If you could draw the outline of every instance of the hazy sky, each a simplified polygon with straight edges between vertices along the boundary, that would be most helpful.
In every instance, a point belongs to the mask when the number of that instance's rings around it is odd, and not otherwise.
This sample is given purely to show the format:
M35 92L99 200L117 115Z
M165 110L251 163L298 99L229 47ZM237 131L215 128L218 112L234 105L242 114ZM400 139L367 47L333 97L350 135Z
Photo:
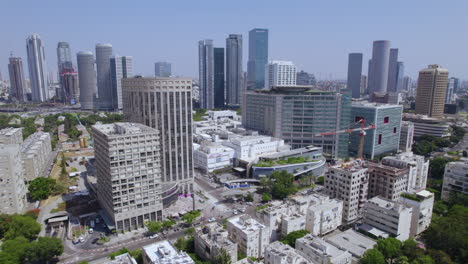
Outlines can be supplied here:
M198 77L198 40L209 38L214 40L215 46L224 47L227 34L240 32L244 37L244 63L248 55L248 31L256 26L270 29L269 48L269 59L294 61L299 69L314 73L318 78L346 78L348 52L364 52L363 74L367 74L367 61L371 54L373 40L384 39L391 40L393 48L399 48L399 60L404 62L406 75L416 76L418 70L435 63L449 69L451 76L468 79L468 0L366 0L306 0L302 1L250 0L165 0L111 0L60 1L46 0L40 1L2 0L0 20L0 70L4 78L8 78L7 64L10 52L23 58L24 66L27 74L25 40L31 32L39 33L45 43L46 57L49 70L57 71L56 44L60 41L70 42L75 62L77 51L94 50L95 43L113 43L115 54L134 56L134 73L146 75L154 75L154 61L168 61L173 63L173 74Z

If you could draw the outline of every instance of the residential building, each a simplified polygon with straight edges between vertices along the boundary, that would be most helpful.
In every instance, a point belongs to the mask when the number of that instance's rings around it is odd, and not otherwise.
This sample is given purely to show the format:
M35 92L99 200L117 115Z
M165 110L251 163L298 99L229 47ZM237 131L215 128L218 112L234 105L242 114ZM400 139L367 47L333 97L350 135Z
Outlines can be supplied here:
M194 236L195 250L196 254L206 261L214 262L219 255L221 250L224 249L230 257L233 264L237 261L237 243L228 238L228 233L223 227L223 226L215 222L207 224L203 227L197 227Z
M283 214L281 217L281 226L280 233L283 238L288 234L295 231L304 230L306 225L306 215L299 212L294 212L296 213L288 214Z
M26 194L27 190L23 176L24 174L24 169L21 154L21 146L12 142L8 142L0 144L0 178L2 181L0 188L0 213L5 214L22 214L27 208ZM17 133L19 132L9 129L0 131L2 137L6 134ZM5 135L11 139L12 135ZM19 133L21 133L20 129Z
M238 34L230 34L226 41L226 104L230 106L240 106L241 95L241 91L243 91L242 85L243 65L242 57L243 53L243 42L242 35Z
M380 196L388 199L394 201L398 201L401 194L407 191L408 175L408 169L389 166L372 162L368 162L368 167L369 179L368 194L369 198Z
M317 91L307 86L280 86L274 87L270 90L254 91L245 92L245 103L242 110L243 116L242 122L245 128L255 130L261 133L285 140L285 143L291 145L293 149L305 147L312 145L323 148L324 154L335 158L348 156L349 135L346 133L342 133L330 135L321 133L343 130L349 128L351 107L351 99L349 95L332 92Z
M249 50L247 66L247 90L251 90L262 89L265 87L265 66L268 62L268 29L256 28L249 31Z
M373 248L377 243L373 240L368 237L361 234L357 232L352 229L349 229L343 232L333 233L326 237L325 240L332 245L343 251L347 250L352 255L352 259L351 263L359 263L359 260L366 251Z
M265 249L264 258L264 264L307 264L312 263L297 253L294 248L290 246L279 241L275 241L267 246Z
M51 160L52 149L51 142L51 137L49 133L45 132L36 132L28 137L23 143L21 147L22 158L24 163L24 181L29 182L39 177L43 177L45 169L49 167Z
M113 54L113 48L111 44L96 44L96 64L97 82L98 104L98 109L105 110L113 110L113 98L111 78L111 72L110 59Z
M458 87L459 79L452 77L448 80L446 95L445 104L453 104L456 102L455 97L456 92Z
M193 193L193 171L192 118L192 79L188 78L147 78L135 77L133 78L127 78L122 80L123 101L123 111L125 120L132 122L140 123L155 128L159 131L161 140L160 141L161 171L163 187L163 201L166 206L182 193Z
M342 221L343 205L343 201L335 199L330 199L328 196L314 195L317 199L310 206L307 210L306 220L306 224L305 229L314 235L322 236L336 229L341 225Z
M445 121L438 118L432 118L425 115L418 115L405 113L403 116L403 120L412 122L414 125L414 137L419 137L423 135L428 135L436 137L449 137L450 135L449 129L451 125Z
M388 73L387 88L387 92L391 92L395 93L398 92L397 85L398 87L398 49L396 48L392 48L390 49L389 60Z
M256 210L256 216L261 222L267 226L270 232L268 236L270 243L277 240L284 236L283 234L288 230L288 225L284 229L284 233L282 228L284 216L285 217L293 215L297 215L295 219L291 219L289 229L293 228L293 224L300 224L301 220L297 220L297 218L302 218L304 226L298 230L305 228L305 215L300 210L299 206L292 200L289 199L283 202L277 201L272 201L269 206L261 210Z
M95 260L90 261L89 264L138 264L136 260L128 253L124 253L124 254L119 255L110 260L107 256L103 258Z
M110 59L110 70L112 93L112 106L114 110L120 110L123 108L122 93L122 78L129 78L133 77L133 57L129 56L112 56Z
M269 243L269 228L262 224L257 221L248 215L240 215L228 219L227 224L227 228L229 235L230 239L237 243L239 251L249 257L262 258L266 247Z
M196 264L193 260L187 253L182 251L178 251L175 247L166 240L158 242L143 247L143 263L146 264Z
M117 231L128 231L144 227L144 223L148 221L162 221L161 172L160 138L159 131L141 124L131 123L116 123L114 124L96 125L92 126L96 164L96 171L98 188L97 199Z
M225 63L224 56L224 48L213 48L214 71L214 108L225 108L225 88L224 67Z
M155 65L155 77L171 77L172 75L172 67L171 63L167 62L156 62Z
M355 160L330 167L325 178L325 189L330 198L335 198L343 201L343 207L342 220L343 224L349 223L355 221L360 215L360 209L367 200L369 175L367 166L365 161L361 160Z
M388 233L394 236L401 241L407 240L410 236L411 218L412 220L413 209L403 204L377 196L369 200L363 207L363 223L371 226Z
M219 143L214 142L204 141L201 145L195 144L193 156L194 158L194 167L199 169L205 172L212 172L215 170L221 169L232 166L232 160L235 154L234 149L224 146Z
M368 81L368 77L366 75L362 75L361 78L360 87L360 91L361 95L365 95L368 94L368 89L367 85Z
M8 64L10 83L10 89L9 94L11 99L16 101L23 102L27 101L26 95L26 91L24 73L22 59L19 57L15 57L11 56L9 59L9 64Z
M399 93L403 91L405 91L404 80L405 76L404 75L404 63L400 61L398 62L397 63L397 88L396 92Z
M449 201L452 195L457 194L461 194L468 195L468 178L467 174L468 168L468 163L467 159L462 161L450 162L445 167L441 197L445 201Z
M372 58L369 64L368 85L369 92L372 99L374 93L378 93L383 94L387 92L388 77L390 54L390 47L391 43L387 40L379 40L373 42Z
M440 118L443 116L446 92L448 84L448 77L449 73L447 69L443 69L440 65L435 64L427 66L429 68L424 69L419 72L416 97L416 114L428 115L429 117Z
M0 144L6 144L4 145L12 144L16 144L21 145L23 142L23 138L22 129L24 128L17 128L7 127L9 128L1 129L0 132Z
M399 201L403 204L413 209L412 217L411 220L410 237L414 237L418 235L424 231L428 228L431 222L433 209L434 199L434 194L426 190L423 190L418 192L412 193L408 193L402 194Z
M360 98L361 96L361 80L362 74L362 60L363 54L361 53L350 53L348 57L348 63L347 84L347 88L352 94L352 98Z
M77 53L77 59L78 75L79 83L80 99L81 109L90 110L95 108L94 102L96 95L97 90L96 81L96 75L94 63L95 59L93 53L89 51L82 51Z
M29 73L29 78L32 94L32 101L39 102L45 102L50 98L49 93L47 76L47 67L46 63L43 43L39 35L34 33L26 39L26 43L28 63Z
M295 65L290 61L271 61L265 65L265 88L270 89L274 86L296 86L296 72L297 70Z
M414 125L412 122L408 121L403 121L401 122L400 135L400 139L399 150L403 152L411 152L412 147L413 143L414 131Z
M65 71L68 71L73 70L73 66L71 54L71 51L69 43L65 42L58 42L57 47L57 62L59 74L61 74Z
M382 159L382 164L399 168L407 168L408 170L407 191L415 191L425 189L427 181L429 166L429 160L425 160L424 156L416 155L411 152L402 152L404 153L399 153L394 156L387 156Z
M199 57L199 74L200 96L200 107L204 109L213 109L214 107L215 90L214 83L214 54L213 41L208 39L207 40L198 41Z
M295 248L298 253L306 259L312 263L323 264L331 263L336 264L346 264L351 262L352 255L346 250L342 250L336 247L322 239L318 237L311 234L307 234L307 235L303 237L296 240Z
M239 115L237 115L237 112L232 110L223 110L221 111L207 111L207 113L209 117L210 120L218 121L221 120L229 119L237 121L241 120Z
M353 102L351 109L351 117L349 123L356 124L355 127L360 126L357 122L363 119L365 120L364 126L367 127L372 124L376 126L376 128L367 130L364 139L363 155L371 159L375 157L383 154L397 151L399 147L400 138L401 120L403 108L401 105L393 105L372 103L360 102ZM349 149L351 154L356 154L358 151L360 139L359 133L351 133L349 137L350 139Z
M299 85L313 86L316 85L316 79L314 75L315 74L305 72L301 70L300 72L297 72L296 77L296 84Z

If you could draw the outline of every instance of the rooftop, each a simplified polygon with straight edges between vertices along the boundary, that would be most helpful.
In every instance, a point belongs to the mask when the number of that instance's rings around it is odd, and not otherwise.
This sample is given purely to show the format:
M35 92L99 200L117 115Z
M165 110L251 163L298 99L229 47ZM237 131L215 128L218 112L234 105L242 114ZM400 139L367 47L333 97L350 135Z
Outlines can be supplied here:
M332 168L344 171L353 172L357 172L361 170L366 169L367 171L367 162L364 160L357 159L359 160L355 160L347 162L342 163L331 167Z
M300 155L304 153L312 152L317 151L322 151L322 147L308 146L307 147L290 150L286 151L278 152L278 153L262 155L261 158L264 159L277 159L291 156Z
M393 211L400 212L405 209L411 209L406 206L400 203L387 199L383 198L379 196L377 196L370 199L369 199L367 203L376 205L381 208L383 208L387 210L391 210Z
M194 264L194 262L187 253L183 252L179 252L166 240L159 242L143 247L143 250L153 264Z
M402 108L402 105L383 104L381 103L374 103L362 101L358 101L360 102L352 102L352 107L355 108L359 108L378 109L383 109L398 108Z
M321 255L327 255L333 258L341 255L346 252L342 250L331 244L327 242L323 239L318 237L311 234L307 234L307 235L297 240L315 251L316 254Z
M332 234L325 239L330 243L334 245L343 250L348 250L353 256L358 257L362 256L366 250L373 248L376 243L377 242L351 229L345 231L337 234Z
M262 229L266 228L266 226L262 224L259 223L259 222L248 215L242 215L231 218L227 220L237 228L244 231L246 233L255 232Z
M108 135L129 135L147 133L152 132L156 132L157 130L147 126L137 123L116 123L112 124L106 124L94 125L93 128L99 131L104 134Z

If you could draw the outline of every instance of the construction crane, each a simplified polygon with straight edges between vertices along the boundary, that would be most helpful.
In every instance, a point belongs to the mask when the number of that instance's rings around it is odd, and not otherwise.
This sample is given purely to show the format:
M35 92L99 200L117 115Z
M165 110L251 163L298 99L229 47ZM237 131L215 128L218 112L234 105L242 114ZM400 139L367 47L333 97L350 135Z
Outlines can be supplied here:
M359 131L359 137L360 135L358 150L357 158L361 160L363 156L364 138L366 134L366 130L375 129L376 129L376 125L374 124L370 124L369 126L365 126L365 120L364 118L360 118L357 122L351 125L351 127L356 126L354 125L360 124L360 128L352 128L343 130L327 132L315 134L316 137L321 136L332 135L336 134L347 133L349 134L353 132Z

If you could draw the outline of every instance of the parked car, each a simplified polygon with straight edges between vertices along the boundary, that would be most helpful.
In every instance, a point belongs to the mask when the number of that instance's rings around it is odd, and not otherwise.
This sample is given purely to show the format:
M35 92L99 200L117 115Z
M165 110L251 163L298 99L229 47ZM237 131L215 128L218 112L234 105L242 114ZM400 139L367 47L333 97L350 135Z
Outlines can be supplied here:
M94 232L93 228L91 228L88 230L89 234L92 234Z
M238 211L234 209L233 212L234 215L237 215L238 213Z
M79 238L79 242L83 243L85 240L83 236L80 236Z
M213 222L217 220L213 217L211 218L210 219L209 217L208 222L212 223L210 222Z
M151 239L155 239L159 237L159 235L158 234L154 234L149 237Z

